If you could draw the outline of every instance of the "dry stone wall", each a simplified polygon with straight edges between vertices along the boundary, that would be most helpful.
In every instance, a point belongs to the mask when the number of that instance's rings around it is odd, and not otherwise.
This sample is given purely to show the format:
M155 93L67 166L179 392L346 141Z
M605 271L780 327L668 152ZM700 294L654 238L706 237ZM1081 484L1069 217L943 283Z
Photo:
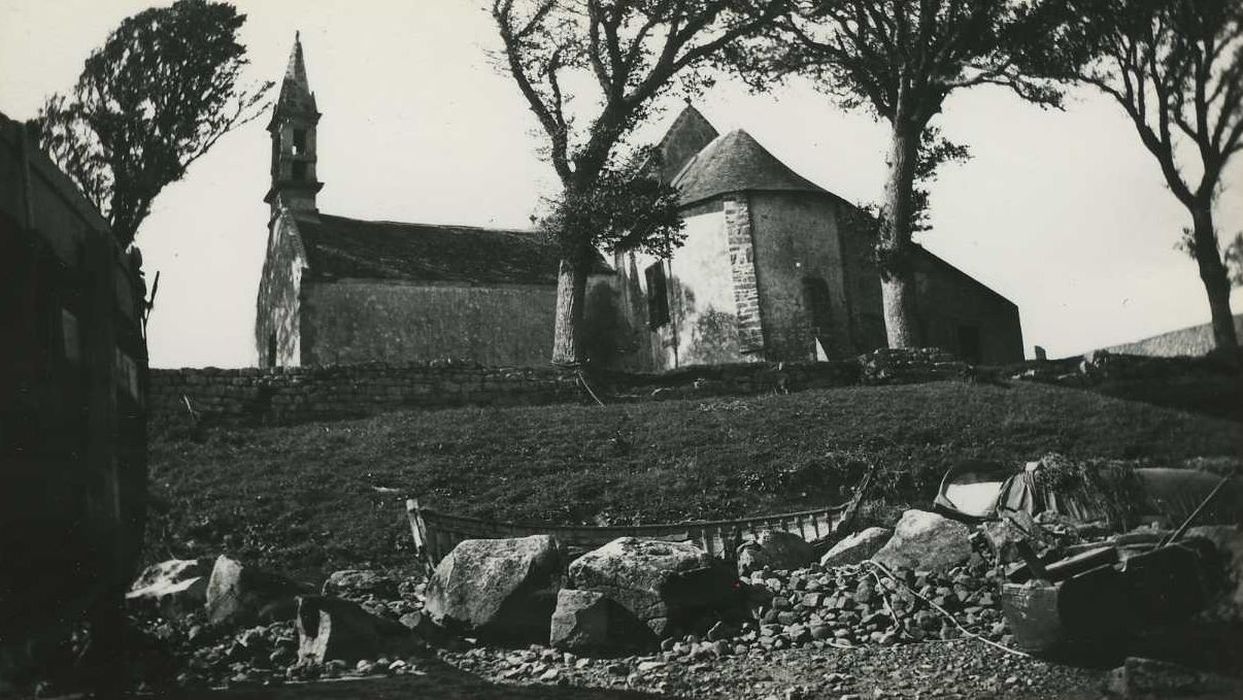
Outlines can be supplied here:
M155 422L190 420L250 424L282 424L362 416L402 409L432 409L465 406L497 406L636 401L777 393L863 384L931 381L964 376L968 368L941 353L923 350L900 351L886 350L851 360L815 363L749 363L690 367L662 373L580 372L552 367L488 367L466 362L441 362L399 365L378 363L321 367L151 370L149 389L150 418Z
M465 364L396 365L374 364L292 368L199 369L153 370L150 379L149 398L152 420L183 417L191 414L229 421L264 423L285 423L368 415L401 408L439 408L469 405L533 405L577 400L581 393L575 374L550 368L489 368Z

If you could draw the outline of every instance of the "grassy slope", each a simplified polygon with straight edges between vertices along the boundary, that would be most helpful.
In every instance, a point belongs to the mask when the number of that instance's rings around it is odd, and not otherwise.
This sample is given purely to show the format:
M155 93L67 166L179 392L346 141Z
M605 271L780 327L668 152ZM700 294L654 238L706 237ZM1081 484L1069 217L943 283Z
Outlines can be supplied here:
M1003 386L944 382L912 386L860 387L751 398L633 404L604 407L573 406L396 413L365 419L276 428L215 430L200 444L158 433L152 445L152 489L167 510L152 519L151 556L212 554L223 550L304 575L367 561L383 565L402 563L409 541L401 503L407 492L436 508L510 519L553 522L647 522L777 511L841 500L870 461L882 467L880 486L891 504L928 500L945 468L959 458L981 458L1016 464L1052 450L1083 457L1151 458L1156 464L1193 456L1243 456L1243 425L1072 389L1024 383Z

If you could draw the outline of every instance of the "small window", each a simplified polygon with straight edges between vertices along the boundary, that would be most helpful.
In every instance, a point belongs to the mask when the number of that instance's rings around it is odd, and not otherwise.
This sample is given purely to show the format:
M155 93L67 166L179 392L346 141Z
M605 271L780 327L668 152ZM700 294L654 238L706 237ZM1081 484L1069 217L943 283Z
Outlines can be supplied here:
M294 161L292 164L292 176L295 181L303 181L307 179L307 163L302 161Z
M305 152L307 147L307 133L305 129L293 129L293 154L301 154Z
M670 318L666 275L663 262L657 262L644 269L647 285L648 319L650 328L655 329L668 323Z

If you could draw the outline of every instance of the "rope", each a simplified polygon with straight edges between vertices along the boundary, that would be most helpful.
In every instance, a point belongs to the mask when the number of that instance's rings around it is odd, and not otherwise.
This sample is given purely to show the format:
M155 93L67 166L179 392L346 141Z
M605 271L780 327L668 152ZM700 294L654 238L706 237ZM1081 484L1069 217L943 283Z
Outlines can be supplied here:
M917 598L926 603L951 622L965 635L975 639L1006 653L1026 658L1032 658L1031 654L999 644L967 629L950 613L943 608L917 592L887 569L883 564L869 560L864 563L879 570L892 580L899 584Z
M600 399L591 388L587 382L581 369L576 372L578 381L596 403L601 407L605 406L604 402L600 400Z

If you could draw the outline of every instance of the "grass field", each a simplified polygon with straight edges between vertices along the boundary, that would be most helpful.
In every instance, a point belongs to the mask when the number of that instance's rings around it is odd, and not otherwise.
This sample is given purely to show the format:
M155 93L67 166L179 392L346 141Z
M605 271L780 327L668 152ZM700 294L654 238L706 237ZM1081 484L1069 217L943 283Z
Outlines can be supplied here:
M1074 457L1141 458L1156 464L1175 464L1194 456L1243 457L1243 423L1078 390L1030 383L993 384L941 382L910 386L845 388L775 396L594 406L566 406L395 413L364 419L281 427L212 429L200 443L157 428L151 448L151 482L157 505L149 530L149 558L210 555L223 551L307 578L361 562L390 567L405 562L410 545L402 504L407 494L432 507L506 519L566 523L636 523L772 512L841 501L869 464L878 464L881 511L929 501L944 470L960 458L979 458L1017 465L1053 450Z

